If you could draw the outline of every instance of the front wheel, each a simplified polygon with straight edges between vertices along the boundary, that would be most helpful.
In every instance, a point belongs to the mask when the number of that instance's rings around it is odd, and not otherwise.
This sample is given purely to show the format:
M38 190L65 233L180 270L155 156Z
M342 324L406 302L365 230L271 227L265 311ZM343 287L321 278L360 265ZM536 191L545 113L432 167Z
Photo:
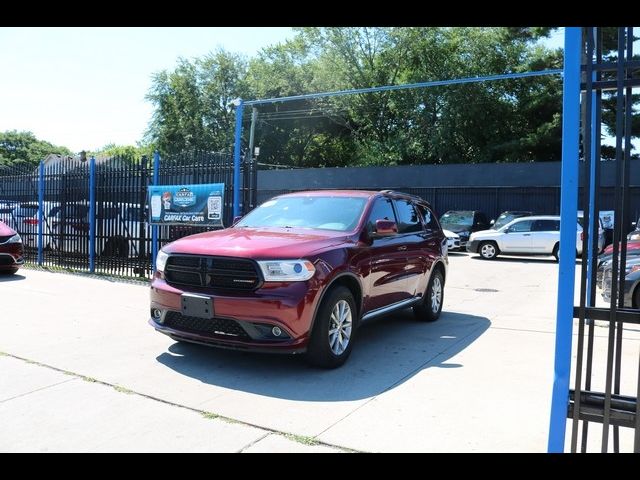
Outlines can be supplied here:
M344 364L351 352L356 329L357 311L354 299L349 289L345 287L338 287L328 293L317 313L307 351L307 361L313 365L325 368L335 368Z
M496 258L499 254L499 250L495 242L481 242L478 248L478 253L480 254L481 258L489 260Z
M439 317L442 309L444 296L444 279L440 270L436 270L432 274L424 296L421 302L412 308L417 319L429 322L436 321Z
M556 243L553 249L552 254L555 258L558 263L559 261L559 243Z

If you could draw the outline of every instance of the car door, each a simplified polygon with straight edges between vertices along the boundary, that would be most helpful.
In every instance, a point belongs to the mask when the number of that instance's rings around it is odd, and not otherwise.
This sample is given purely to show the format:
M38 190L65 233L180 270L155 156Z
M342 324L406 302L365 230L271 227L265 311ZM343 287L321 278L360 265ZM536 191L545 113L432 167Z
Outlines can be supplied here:
M541 219L533 221L531 232L531 249L532 253L547 254L552 252L555 245L559 240L559 220L549 219Z
M427 231L424 226L419 211L411 201L406 199L395 199L394 203L398 219L398 232L404 241L406 256L404 271L407 284L406 288L410 296L415 296L424 292L426 288L425 280L433 262L433 258L429 258L425 252L438 249L436 234L433 230Z
M375 237L375 225L377 220L390 220L398 223L393 207L392 200L386 197L381 197L375 201L368 218L366 227L368 232L370 245L367 249L369 269L365 279L367 290L364 300L364 313L404 300L409 297L405 271L407 246L403 235L398 234L382 237Z
M531 252L532 246L531 231L533 220L515 220L505 231L505 235L502 235L500 248L502 251L516 253L527 253Z

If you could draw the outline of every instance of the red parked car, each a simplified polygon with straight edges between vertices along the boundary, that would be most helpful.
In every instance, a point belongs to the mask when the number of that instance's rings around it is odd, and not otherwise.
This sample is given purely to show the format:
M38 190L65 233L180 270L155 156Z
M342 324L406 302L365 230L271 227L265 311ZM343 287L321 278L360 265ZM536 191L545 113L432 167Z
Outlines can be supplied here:
M151 326L176 340L236 349L306 354L312 364L328 368L341 366L350 354L360 322L387 313L411 307L420 320L435 321L441 314L448 263L446 238L431 207L420 198L391 191L376 192L343 190L294 193L273 198L249 213L231 228L184 237L163 247L158 255L151 290Z
M24 262L24 252L22 240L19 234L2 221L0 221L0 273L5 273L14 274Z

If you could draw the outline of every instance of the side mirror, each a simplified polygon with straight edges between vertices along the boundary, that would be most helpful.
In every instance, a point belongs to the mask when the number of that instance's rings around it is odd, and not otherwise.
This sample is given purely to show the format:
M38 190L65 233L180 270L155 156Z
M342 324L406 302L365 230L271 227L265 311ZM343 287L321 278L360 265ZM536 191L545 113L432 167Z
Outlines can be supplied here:
M508 228L504 230L504 233L508 234L511 231L510 228Z
M386 220L376 220L376 228L375 233L379 236L388 236L393 235L398 233L397 225L394 221Z
M243 217L241 216L235 216L233 220L232 226L233 226L239 222Z
M490 225L493 226L495 223L495 219L493 219L490 221Z

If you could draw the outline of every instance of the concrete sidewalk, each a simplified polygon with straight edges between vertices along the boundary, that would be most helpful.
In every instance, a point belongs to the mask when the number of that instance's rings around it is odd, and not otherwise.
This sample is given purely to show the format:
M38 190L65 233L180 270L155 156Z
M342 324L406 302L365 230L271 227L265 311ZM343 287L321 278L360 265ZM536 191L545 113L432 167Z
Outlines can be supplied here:
M479 452L546 451L552 382L557 278L557 264L550 259L503 258L490 262L463 254L452 254L442 319L432 324L416 322L407 312L364 323L350 360L340 369L328 371L311 368L299 357L234 352L175 342L148 327L148 287L88 277L24 269L17 277L0 279L0 300L2 304L0 351L115 386L120 390L47 370L4 356L0 365L0 450L55 450L148 451L157 442L169 451L269 451L306 449L310 441L358 451ZM624 359L637 366L638 335L625 342ZM245 423L235 424L202 417L200 410ZM91 438L83 443L62 432L68 429ZM596 347L606 343L606 328L598 329ZM15 369L18 373L9 377L3 372ZM115 426L121 417L120 436ZM624 378L623 386L634 380Z
M0 357L0 413L0 452L246 452L337 452L341 450L319 445L308 445L262 429L237 423L141 396L123 389L110 387L87 377L81 377L4 355Z

